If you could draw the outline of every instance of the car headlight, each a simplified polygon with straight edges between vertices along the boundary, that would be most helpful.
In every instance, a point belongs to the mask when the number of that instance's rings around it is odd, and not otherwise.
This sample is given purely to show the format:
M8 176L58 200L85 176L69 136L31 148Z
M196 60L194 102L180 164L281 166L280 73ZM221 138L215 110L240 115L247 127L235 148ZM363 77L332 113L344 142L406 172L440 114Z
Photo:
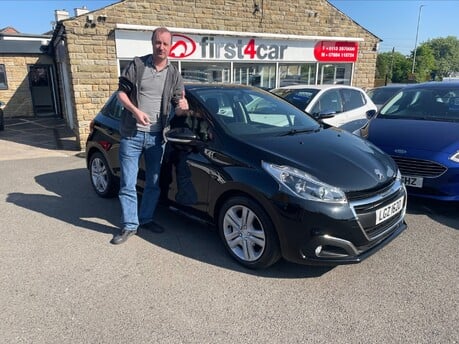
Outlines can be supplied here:
M262 162L262 167L282 185L292 192L294 195L304 199L316 201L335 203L346 203L347 201L346 197L343 191L338 188L329 185L320 181L316 178L302 171L292 167L283 165L283 166L278 165L265 162Z
M449 159L455 162L459 162L459 151L457 152L450 157Z
M400 181L402 177L401 173L399 169L397 169L396 180L399 181Z

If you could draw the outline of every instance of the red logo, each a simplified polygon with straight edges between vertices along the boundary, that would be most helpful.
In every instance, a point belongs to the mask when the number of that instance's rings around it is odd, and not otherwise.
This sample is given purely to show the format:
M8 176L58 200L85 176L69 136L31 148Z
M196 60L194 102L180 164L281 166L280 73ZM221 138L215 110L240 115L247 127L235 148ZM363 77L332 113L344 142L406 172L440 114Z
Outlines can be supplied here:
M319 61L323 61L346 62L354 62L357 60L358 52L358 42L325 41L321 41L315 44L314 50L314 54L315 58Z
M173 34L173 42L169 55L169 57L174 58L185 58L193 54L196 50L196 44L194 40L186 36L179 34Z

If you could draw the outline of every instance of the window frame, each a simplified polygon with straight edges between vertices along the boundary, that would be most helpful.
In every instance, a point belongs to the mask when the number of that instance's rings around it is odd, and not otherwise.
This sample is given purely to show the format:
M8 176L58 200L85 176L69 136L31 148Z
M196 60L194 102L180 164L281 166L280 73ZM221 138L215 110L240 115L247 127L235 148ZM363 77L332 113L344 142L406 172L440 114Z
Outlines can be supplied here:
M4 64L0 64L0 90L7 90L8 88L8 81L7 76L6 69ZM1 82L2 79L5 79L4 80L4 82ZM3 74L3 78L2 78L2 74Z

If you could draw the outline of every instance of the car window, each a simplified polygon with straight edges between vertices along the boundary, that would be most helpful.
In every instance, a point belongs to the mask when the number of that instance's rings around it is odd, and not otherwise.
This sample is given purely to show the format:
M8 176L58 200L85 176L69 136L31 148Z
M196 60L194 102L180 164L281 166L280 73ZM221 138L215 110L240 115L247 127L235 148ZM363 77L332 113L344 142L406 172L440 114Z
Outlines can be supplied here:
M233 134L244 135L255 135L260 134L264 135L272 133L281 133L291 129L311 129L316 128L320 125L316 121L289 103L267 92L249 89L214 88L216 89L201 89L195 90L202 105L213 118L227 131ZM218 110L209 103L218 103Z
M310 89L278 89L276 90L272 90L272 94L273 93L283 98L301 110L305 110L308 105L314 97L318 92L318 90Z
M459 89L446 89L444 88L438 89L426 87L424 88L404 89L391 99L381 110L379 116L382 118L386 117L399 118L414 118L434 120L446 120L459 121Z
M356 109L361 107L365 105L366 103L365 99L363 95L359 90L349 89L342 89L341 92L343 103L343 111L348 111Z
M401 88L387 88L381 87L383 88L378 88L371 90L368 91L368 96L372 99L375 104L383 104Z
M123 106L118 99L118 98L115 93L105 105L100 112L106 116L107 116L116 120L120 120L121 116L121 114L124 108Z
M318 99L311 111L313 115L320 114L332 114L341 113L343 110L342 99L339 90L335 89L331 90L328 90L321 94Z

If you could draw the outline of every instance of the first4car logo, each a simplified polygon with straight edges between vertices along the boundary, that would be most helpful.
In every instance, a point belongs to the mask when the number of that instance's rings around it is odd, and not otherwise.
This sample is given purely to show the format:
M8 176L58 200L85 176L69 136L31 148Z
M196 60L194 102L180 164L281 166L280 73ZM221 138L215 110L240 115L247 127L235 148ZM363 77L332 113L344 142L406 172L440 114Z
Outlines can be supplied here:
M191 56L196 50L196 44L194 40L186 36L179 34L173 34L173 44L170 51L169 56L173 58L185 58Z
M241 39L234 41L230 38L222 39L216 42L214 37L204 36L200 38L201 58L218 59L222 58L227 59L236 59L241 60L245 59L256 60L280 60L284 59L284 54L288 47L287 45L257 43L254 37L245 42ZM194 54L197 49L197 43L193 38L179 34L173 34L173 43L169 57L174 58L185 58Z

